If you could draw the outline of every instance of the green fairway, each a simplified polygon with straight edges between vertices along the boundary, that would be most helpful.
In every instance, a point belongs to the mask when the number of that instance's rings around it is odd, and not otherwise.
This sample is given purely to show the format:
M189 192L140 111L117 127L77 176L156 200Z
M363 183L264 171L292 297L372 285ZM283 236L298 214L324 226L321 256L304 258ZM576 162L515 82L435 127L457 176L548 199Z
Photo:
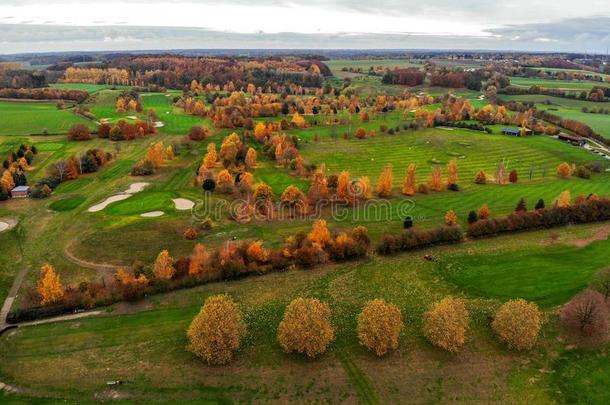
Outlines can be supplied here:
M606 83L593 81L565 80L546 79L536 78L510 77L511 85L526 87L537 86L543 88L549 88L566 90L571 91L588 91L597 86L604 86Z
M484 297L496 297L503 300L521 298L538 303L546 307L564 303L586 286L592 275L608 264L607 252L610 247L610 239L596 242L584 248L558 246L536 247L520 251L497 254L488 254L484 256L473 255L453 257L438 270L442 276L450 280L467 292ZM573 265L579 261L578 270Z
M137 215L152 211L163 211L167 213L169 210L173 210L174 204L171 199L176 197L175 193L165 192L143 191L125 200L111 204L105 209L109 214L120 215Z
M78 83L57 83L49 85L51 88L64 89L68 89L81 90L86 91L90 93L94 93L101 90L112 89L124 90L130 88L129 86L111 85L100 84Z
M92 129L94 126L92 122L82 117L78 116L67 110L58 110L54 103L42 102L16 102L0 101L0 135L10 135L47 134L59 134L66 133L72 124L81 123L88 124Z
M84 196L76 196L62 199L55 201L49 205L49 208L55 211L69 211L74 209L81 205L86 199Z
M418 165L418 182L425 182L434 164L445 166L451 159L457 159L460 169L460 184L466 187L471 185L477 172L482 169L493 176L498 163L503 162L509 171L514 169L518 171L523 182L529 182L528 176L530 168L534 171L534 180L541 180L546 171L546 177L553 177L557 165L564 161L579 164L596 159L590 153L582 149L572 147L545 136L535 136L524 138L484 134L479 132L458 129L450 130L436 128L417 131L404 131L397 135L380 134L376 137L364 140L354 139L349 140L324 138L318 143L308 143L303 146L303 155L316 164L325 163L329 172L338 174L342 170L348 170L353 177L369 175L374 182L385 164L393 165L395 186L402 184L405 169L411 162Z

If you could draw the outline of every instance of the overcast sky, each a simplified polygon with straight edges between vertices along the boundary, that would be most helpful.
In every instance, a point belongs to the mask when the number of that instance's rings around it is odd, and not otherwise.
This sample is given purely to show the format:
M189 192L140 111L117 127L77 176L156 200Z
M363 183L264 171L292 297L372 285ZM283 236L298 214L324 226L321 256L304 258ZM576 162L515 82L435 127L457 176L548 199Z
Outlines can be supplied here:
M610 1L606 0L504 0L310 0L301 2L281 0L82 0L0 0L0 53L84 50L120 50L210 48L389 48L397 49L440 48L604 52L610 47Z

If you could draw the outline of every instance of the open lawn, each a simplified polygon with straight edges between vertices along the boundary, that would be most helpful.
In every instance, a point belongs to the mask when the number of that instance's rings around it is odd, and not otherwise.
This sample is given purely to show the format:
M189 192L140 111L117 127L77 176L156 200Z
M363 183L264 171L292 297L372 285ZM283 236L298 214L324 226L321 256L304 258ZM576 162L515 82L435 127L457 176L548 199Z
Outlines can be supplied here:
M510 78L511 85L514 85L524 87L538 86L542 88L549 88L560 89L569 91L573 91L577 90L582 91L588 91L597 86L604 86L606 83L593 81L583 81L575 80L573 81L565 80L545 79L537 78L511 77Z
M77 123L83 123L87 124L92 128L95 126L90 121L74 114L68 110L58 110L55 103L43 102L22 102L0 101L0 135L18 135L41 134L59 134L66 133L70 126Z

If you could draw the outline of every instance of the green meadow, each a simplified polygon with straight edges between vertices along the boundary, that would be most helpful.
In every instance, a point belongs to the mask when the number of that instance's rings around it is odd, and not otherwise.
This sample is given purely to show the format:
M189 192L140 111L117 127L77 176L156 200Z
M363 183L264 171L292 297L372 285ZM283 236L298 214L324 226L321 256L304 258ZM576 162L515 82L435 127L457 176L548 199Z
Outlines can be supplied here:
M55 103L43 102L20 102L0 101L0 135L19 135L42 134L65 134L73 124L80 123L88 124L92 129L95 126L88 120L74 114L69 110L58 110Z

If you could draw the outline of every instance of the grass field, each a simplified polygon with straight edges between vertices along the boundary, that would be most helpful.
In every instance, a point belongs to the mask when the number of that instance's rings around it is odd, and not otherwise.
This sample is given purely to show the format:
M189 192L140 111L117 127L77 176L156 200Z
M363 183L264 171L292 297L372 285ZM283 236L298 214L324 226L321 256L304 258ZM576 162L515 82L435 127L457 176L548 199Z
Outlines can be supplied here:
M296 271L225 283L218 283L155 297L134 306L117 306L106 316L63 323L24 328L3 336L0 348L0 372L4 381L26 388L35 387L35 395L90 400L110 394L105 381L119 378L130 382L112 391L133 401L153 401L157 398L180 402L295 402L324 401L397 403L407 398L418 398L417 403L437 402L457 398L469 402L528 402L543 404L575 398L578 403L592 403L607 396L601 388L609 381L607 352L596 353L594 362L587 360L586 353L577 355L554 343L555 333L552 326L546 325L541 342L527 363L524 356L507 350L495 342L485 318L498 304L497 300L477 298L468 301L473 320L466 348L459 356L446 355L431 347L421 335L421 314L429 303L446 294L462 294L460 289L438 277L435 263L423 260L424 254L429 253L443 259L468 254L473 260L498 253L524 255L548 250L540 242L548 237L547 231L524 234L519 239L510 236L459 246L445 247L388 258L373 258L365 262L307 271ZM206 296L220 292L229 293L239 302L248 322L250 333L235 362L225 367L208 367L184 350L186 340L184 331ZM338 336L327 354L314 362L283 354L275 341L277 326L286 303L295 296L314 296L330 303ZM365 301L374 297L382 297L402 308L407 326L401 338L401 349L380 361L359 347L354 330L356 315ZM596 227L587 226L559 231L562 241L590 234ZM561 357L557 362L545 356L543 347L552 344ZM566 376L577 376L577 380L559 379L550 370ZM580 389L592 384L585 397L580 397ZM62 373L49 373L45 370L61 366ZM520 275L512 272L511 280L520 280ZM569 359L576 361L577 367L569 367Z
M115 397L130 403L165 401L177 403L405 403L447 403L606 403L610 371L607 344L601 351L570 350L570 343L561 339L555 310L588 283L593 274L608 264L607 224L591 224L511 235L416 251L388 258L372 254L362 261L216 283L144 298L141 302L115 304L97 318L20 328L0 337L0 381L23 389L18 396L0 394L1 403L33 403L62 399L82 403L108 400ZM95 264L131 265L136 259L148 264L165 248L176 258L190 254L196 241L212 249L229 240L263 240L266 246L279 247L288 236L311 229L312 219L258 220L243 224L230 220L226 206L233 198L215 191L206 201L210 210L224 205L210 230L202 230L194 241L182 236L186 227L201 221L189 211L176 211L172 198L204 201L203 191L192 183L208 142L219 144L232 129L213 129L213 137L184 149L171 161L166 161L156 174L142 178L129 176L133 164L143 158L150 142L179 143L192 125L212 126L209 120L190 116L173 107L174 91L140 94L145 110L153 107L165 125L153 136L120 143L96 138L86 142L68 142L65 135L29 136L41 122L57 122L58 134L67 131L66 117L81 119L48 103L46 110L22 112L21 132L10 129L16 122L0 120L0 154L17 148L21 142L35 144L39 151L27 176L30 184L44 176L52 163L97 147L118 155L100 171L61 184L48 200L11 200L0 203L0 217L20 220L16 227L0 234L0 302L4 299L18 269L30 269L15 305L21 305L25 289L36 284L40 265L52 262L66 285L112 275ZM498 134L502 126L492 126L493 134L442 128L401 131L394 136L379 132L380 125L395 127L411 120L412 113L372 114L369 123L352 114L352 125L316 126L286 131L299 139L299 149L310 164L326 164L328 175L349 169L352 177L369 176L374 185L383 166L394 166L394 196L367 206L321 211L334 234L362 223L368 227L374 245L386 232L399 233L405 216L412 216L416 227L426 228L441 225L447 210L454 209L463 228L469 211L487 202L494 216L512 212L521 197L530 209L542 197L549 207L560 193L610 195L610 173L596 174L591 180L557 178L555 171L560 162L583 164L600 158L596 155L545 136L515 138ZM185 330L207 296L218 293L230 293L243 309L250 332L235 362L225 367L208 367L186 351ZM337 336L329 352L314 362L283 353L274 338L286 304L297 296L318 297L331 305ZM540 342L530 354L511 352L494 339L487 319L502 301L518 297L535 301L545 310L545 323ZM399 306L406 322L400 349L380 361L359 346L355 331L356 317L366 301L379 296ZM451 356L429 345L421 332L422 315L430 303L450 294L467 298L472 321L464 352ZM460 192L446 191L404 198L399 191L408 163L418 164L417 183L425 183L434 164L445 168L450 159L458 160ZM311 181L295 177L269 159L257 144L259 154L254 179L269 184L278 197L291 183L306 192ZM93 93L86 103L97 119L109 118L112 123L135 113L117 114L114 103L122 90L94 85L73 85ZM475 173L482 169L493 176L499 161L520 174L516 185L474 185ZM383 93L402 94L405 86L383 86L379 77L353 76L351 85L361 97ZM95 213L87 209L139 181L150 183L144 190ZM330 61L333 70L362 63L408 66L407 60ZM584 102L552 98L552 106L562 115L579 112ZM485 105L478 92L421 88L434 94L453 93L470 98L477 107ZM359 126L378 131L375 137L358 141L353 134ZM29 109L41 104L0 103L10 113L9 105ZM140 214L158 210L165 212L160 218L142 218ZM128 380L128 384L108 388L107 380ZM542 107L545 97L533 99ZM325 122L323 116L306 118Z
M55 103L21 102L16 102L0 101L0 135L18 135L41 134L47 133L51 134L66 133L70 126L76 123L84 123L90 125L93 129L93 124L84 118L78 116L67 110L57 110Z
M610 104L601 102L592 102L539 95L523 95L521 96L501 96L502 99L532 102L536 103L537 108L565 118L580 121L588 125L599 134L610 139L610 116L602 114L585 113L581 111L584 106L589 109L596 108L608 109ZM549 101L550 105L546 103Z
M605 84L601 82L591 81L580 81L574 80L575 81L547 79L515 77L510 77L511 86L512 85L523 87L530 87L535 85L544 88L549 88L560 89L570 91L587 91L596 86L604 86Z

